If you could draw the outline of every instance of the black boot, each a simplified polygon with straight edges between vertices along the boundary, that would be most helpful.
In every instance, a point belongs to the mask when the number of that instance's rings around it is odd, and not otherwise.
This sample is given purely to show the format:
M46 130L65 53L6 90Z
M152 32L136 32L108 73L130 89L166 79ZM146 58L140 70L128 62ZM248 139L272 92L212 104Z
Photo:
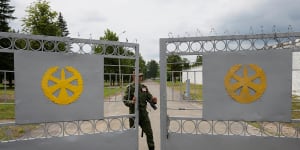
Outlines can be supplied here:
M149 150L155 150L154 147L149 147Z

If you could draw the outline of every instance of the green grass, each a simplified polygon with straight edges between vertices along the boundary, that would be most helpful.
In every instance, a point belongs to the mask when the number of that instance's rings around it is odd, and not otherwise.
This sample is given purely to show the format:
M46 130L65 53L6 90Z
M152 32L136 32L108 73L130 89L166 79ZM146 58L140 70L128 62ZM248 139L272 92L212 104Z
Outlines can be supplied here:
M15 105L13 104L1 104L0 102L0 120L5 119L14 119L15 117Z
M23 136L24 136L26 131L30 131L34 129L36 129L40 127L39 125L17 125L15 126L9 126L1 127L0 130L0 141L3 141L14 140Z
M25 134L25 130L23 128L15 126L7 126L9 127L4 127L0 128L0 141L5 141L14 139L20 137ZM9 136L7 135L8 133L9 135Z
M300 119L300 96L293 95L292 98L292 110L299 110L297 111L292 111L292 118L295 119Z
M1 84L0 83L0 104L4 102L9 103L14 103L14 95L15 91L14 93L14 88L7 88L5 91Z
M124 87L114 87L112 88L104 88L104 98L108 98L108 97L116 95L121 93L122 91L123 93Z

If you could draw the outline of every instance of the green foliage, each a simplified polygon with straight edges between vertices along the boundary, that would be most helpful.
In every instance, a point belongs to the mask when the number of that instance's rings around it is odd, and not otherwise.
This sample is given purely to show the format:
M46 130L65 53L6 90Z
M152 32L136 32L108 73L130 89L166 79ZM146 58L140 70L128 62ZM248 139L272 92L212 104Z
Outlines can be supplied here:
M119 39L115 32L112 31L108 29L106 29L104 33L104 37L100 37L100 40L117 41L119 40Z
M22 19L23 23L23 30L24 32L36 35L40 35L57 36L61 35L61 30L58 24L57 17L57 12L52 10L51 9L48 1L44 0L37 0L39 1L33 3L28 7L26 11L28 14L26 17Z
M60 36L64 37L69 35L69 30L68 32L67 24L63 17L61 13L59 13L58 20L58 25L60 29L61 33L62 34Z
M134 60L123 59L113 58L105 58L104 61L105 66L104 68L104 72L107 73L119 73L119 70L121 74L130 74L135 70L131 67L122 67L125 66L134 66L135 64ZM122 54L127 50L122 47L118 47L103 45L98 45L95 47L95 51L96 55L97 53L109 55L113 55L114 52L119 52L117 53ZM103 37L100 37L100 40L113 41L117 41L120 39L119 38L116 33L108 29L106 29ZM146 73L146 67L145 62L142 56L140 55L139 61L140 71L144 73ZM114 80L119 80L120 76L118 75L116 76L111 76L111 81L112 79L111 87L116 81ZM124 81L128 81L130 77L126 76L125 75L124 80ZM128 55L134 55L134 53L129 51L128 50ZM109 76L105 76L104 78L106 81L109 80ZM122 65L120 68L118 66L119 64Z
M190 68L189 61L187 58L184 58L182 59L183 63L183 69L189 69Z
M15 12L14 7L9 5L10 0L0 0L0 32L8 32L10 29L8 21L10 20L17 19L11 15ZM13 54L9 53L0 53L0 70L13 70ZM0 39L0 47L7 48L10 46L11 42L7 39ZM7 76L8 81L9 79L9 86L12 86L12 81L14 77L12 73L8 73ZM2 81L3 77L4 79L4 74L0 74L0 80Z
M196 63L192 66L195 67L193 66L198 66L202 65L202 56L200 55L198 55L196 59Z
M167 69L168 73L167 74L168 81L172 80L172 75L173 73L174 81L176 81L176 79L179 79L181 73L179 72L175 72L178 71L182 71L183 67L181 61L182 63L182 58L178 55L170 55L169 57L168 55L167 62L168 64Z
M7 53L1 52L0 55L0 70L12 70L14 69L14 65L12 64L14 64L13 55L12 53ZM11 87L13 86L12 80L13 82L14 78L14 73L10 72L7 72L6 75L6 80L10 82L9 83L8 86ZM4 73L0 73L0 81L1 83L4 78Z
M15 10L14 11L14 7L9 5L10 0L0 0L0 32L8 32L10 29L8 21L10 20L17 19L11 15L13 14Z
M141 54L139 54L139 72L143 73L144 74L148 73L147 72L146 63Z
M146 77L149 78L156 78L158 74L159 65L155 60L151 60L151 61L147 63L147 70Z
M13 58L13 54L11 53L7 53L1 52L0 55L0 70L13 70L13 62L14 64Z

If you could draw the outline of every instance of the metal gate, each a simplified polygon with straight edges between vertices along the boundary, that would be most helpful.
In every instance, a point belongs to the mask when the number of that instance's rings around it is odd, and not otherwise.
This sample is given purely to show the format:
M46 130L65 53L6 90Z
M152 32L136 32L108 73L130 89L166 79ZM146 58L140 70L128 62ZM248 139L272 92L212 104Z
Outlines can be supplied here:
M109 92L124 93L126 87L132 80L132 71L135 71L137 80L139 72L139 45L134 43L127 43L87 39L82 39L63 37L56 37L8 33L0 32L0 54L8 58L10 63L15 65L13 70L0 70L0 105L3 110L11 109L8 113L12 113L16 112L16 114L6 114L0 112L2 120L0 119L0 150L37 149L53 150L56 149L101 149L105 150L120 149L138 149L138 118L138 111L134 114L129 114L128 110L123 103L123 94L105 94ZM135 118L135 127L129 128L129 118ZM9 120L3 120L4 115L8 115ZM118 65L111 63L111 61L118 62ZM118 72L113 69L114 67L118 68ZM139 94L136 89L135 94ZM107 67L111 69L103 69Z
M220 149L232 150L243 149L284 149L295 150L300 148L300 92L299 88L300 38L300 32L294 32L292 33L281 33L265 34L218 36L173 38L164 38L160 39L160 77L161 119L161 150L179 150L186 149L190 150L203 149L215 150ZM203 65L194 65L197 57L202 59ZM247 89L241 86L248 84L249 82L253 82L252 89ZM250 78L251 76L259 79L259 81Z

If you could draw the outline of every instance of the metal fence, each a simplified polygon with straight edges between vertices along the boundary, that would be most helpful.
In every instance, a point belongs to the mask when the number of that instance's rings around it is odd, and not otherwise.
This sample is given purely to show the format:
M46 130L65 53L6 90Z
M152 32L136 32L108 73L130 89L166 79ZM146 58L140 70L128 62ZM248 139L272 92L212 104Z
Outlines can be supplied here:
M4 120L0 120L0 143L13 142L36 139L42 139L54 137L59 137L87 135L91 135L101 133L118 133L121 131L132 131L136 132L135 140L136 142L132 143L136 148L138 145L138 133L137 128L129 128L129 119L133 118L137 120L138 110L136 114L129 114L128 109L123 103L123 94L126 89L126 87L132 80L132 71L136 71L138 74L139 48L138 44L132 43L127 43L112 41L106 41L87 39L83 39L64 37L53 37L36 35L32 35L9 33L0 32L0 55L9 53L11 54L22 51L36 51L48 53L73 53L85 55L102 55L106 59L113 60L119 64L105 63L103 67L115 68L112 70L119 70L116 72L109 71L104 73L104 87L104 91L107 91L108 95L105 95L104 102L104 119L88 120L77 120L61 122L50 122L31 124L19 125L14 122L14 116L15 98L14 87L18 85L14 85L14 79L9 77L10 74L13 78L14 70L0 70L0 76L1 80L0 87L0 107L7 109L8 106L12 110L11 114L4 114L1 111L0 114L11 116L12 117Z
M160 39L160 68L161 90L160 94L161 100L161 123L162 127L161 132L161 149L167 149L171 147L168 143L174 144L178 142L179 146L182 141L172 141L182 135L183 139L187 135L220 135L250 137L269 137L290 138L300 139L300 98L294 86L299 86L299 82L295 76L299 72L299 68L294 66L299 66L300 58L293 62L293 79L292 108L291 112L292 116L292 120L290 123L282 122L248 121L236 121L206 120L202 118L203 105L202 92L202 65L192 68L186 69L178 68L172 71L171 66L180 64L182 66L187 63L191 66L195 63L196 57L205 54L212 54L216 52L222 52L225 54L230 52L257 51L267 51L291 49L294 54L300 51L300 32L294 32L292 33L278 33L268 34L246 35L213 36L203 37L167 38ZM167 57L177 55L189 61L171 63L167 62ZM200 145L193 143L189 148L195 148Z

